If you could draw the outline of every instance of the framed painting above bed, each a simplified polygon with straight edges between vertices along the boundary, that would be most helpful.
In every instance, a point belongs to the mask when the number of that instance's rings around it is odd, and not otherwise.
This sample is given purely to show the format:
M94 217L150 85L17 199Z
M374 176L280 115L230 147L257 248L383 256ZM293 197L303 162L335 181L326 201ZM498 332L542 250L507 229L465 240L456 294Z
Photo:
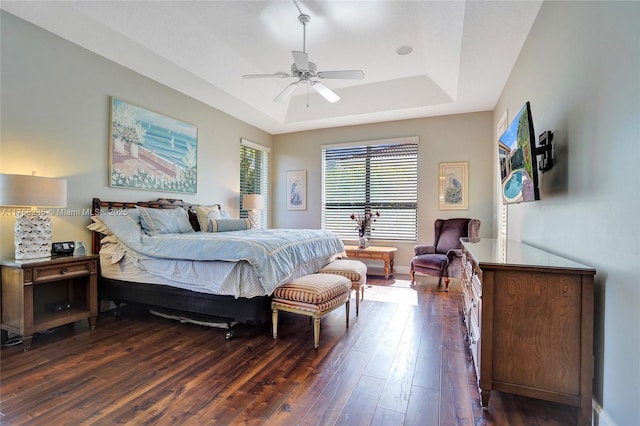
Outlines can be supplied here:
M110 100L109 169L110 187L116 187L184 193L197 193L197 127L193 125L132 104L111 96Z

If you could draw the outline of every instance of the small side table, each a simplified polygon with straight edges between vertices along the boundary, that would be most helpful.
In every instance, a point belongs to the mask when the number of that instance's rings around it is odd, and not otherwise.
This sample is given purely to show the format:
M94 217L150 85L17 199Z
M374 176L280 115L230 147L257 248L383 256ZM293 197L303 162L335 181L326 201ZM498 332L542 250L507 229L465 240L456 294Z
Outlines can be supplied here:
M30 260L11 260L1 261L0 328L4 339L8 331L21 336L24 351L30 350L33 334L37 332L82 320L87 319L92 331L95 327L98 311L97 287L98 255L89 255L85 256L64 256Z
M352 258L380 260L384 261L384 271L385 279L388 279L394 272L394 256L397 249L396 247L369 246L363 249L362 249L357 246L345 245L345 250L347 254L347 257Z

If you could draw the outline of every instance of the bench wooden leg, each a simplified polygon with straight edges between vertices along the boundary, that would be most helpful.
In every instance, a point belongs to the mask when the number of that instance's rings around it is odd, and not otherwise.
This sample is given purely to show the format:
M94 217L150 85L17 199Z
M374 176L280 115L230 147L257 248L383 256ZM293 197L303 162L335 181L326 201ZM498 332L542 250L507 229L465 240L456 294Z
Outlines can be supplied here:
M319 346L320 326L320 317L314 317L314 322L313 326L314 330L314 347L317 349Z
M359 310L360 292L360 287L356 287L355 292L356 296L355 301L356 299L356 316L360 315L359 314Z
M349 325L349 312L350 306L350 302L349 298L346 302L346 326L348 329Z
M273 338L275 339L277 338L278 318L278 311L277 309L273 309L272 312L272 328Z

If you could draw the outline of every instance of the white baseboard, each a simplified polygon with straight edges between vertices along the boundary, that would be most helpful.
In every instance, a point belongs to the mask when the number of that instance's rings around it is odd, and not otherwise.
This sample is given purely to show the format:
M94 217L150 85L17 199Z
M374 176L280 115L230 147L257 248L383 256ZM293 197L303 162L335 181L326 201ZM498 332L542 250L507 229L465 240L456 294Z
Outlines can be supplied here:
M595 399L592 399L592 425L597 426L617 426L616 424L598 403Z
M408 275L410 271L410 267L408 266L394 266L394 269L395 273Z

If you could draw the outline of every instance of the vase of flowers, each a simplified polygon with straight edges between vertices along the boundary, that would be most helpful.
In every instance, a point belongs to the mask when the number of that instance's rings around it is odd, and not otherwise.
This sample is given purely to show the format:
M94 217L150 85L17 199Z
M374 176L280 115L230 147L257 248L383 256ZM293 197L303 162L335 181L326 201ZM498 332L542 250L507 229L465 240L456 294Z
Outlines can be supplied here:
M352 213L350 218L356 223L359 237L359 248L366 248L366 231L377 219L381 215L377 211L374 213L370 211L366 211L362 214L358 213Z

